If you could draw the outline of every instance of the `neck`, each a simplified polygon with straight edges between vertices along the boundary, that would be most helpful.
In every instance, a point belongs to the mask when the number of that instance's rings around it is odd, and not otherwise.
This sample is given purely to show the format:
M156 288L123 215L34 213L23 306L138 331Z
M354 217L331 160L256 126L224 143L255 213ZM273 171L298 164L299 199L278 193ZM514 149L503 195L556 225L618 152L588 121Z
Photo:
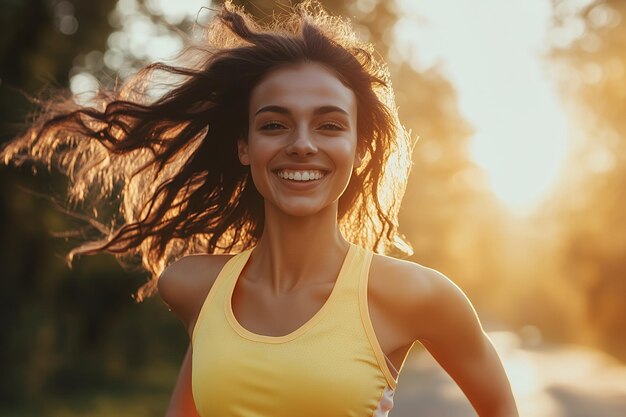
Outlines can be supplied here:
M264 231L253 252L246 273L246 279L270 285L272 292L276 295L283 294L313 284L335 281L350 245L341 234L337 220L337 204L332 205L313 216L290 217L266 204Z

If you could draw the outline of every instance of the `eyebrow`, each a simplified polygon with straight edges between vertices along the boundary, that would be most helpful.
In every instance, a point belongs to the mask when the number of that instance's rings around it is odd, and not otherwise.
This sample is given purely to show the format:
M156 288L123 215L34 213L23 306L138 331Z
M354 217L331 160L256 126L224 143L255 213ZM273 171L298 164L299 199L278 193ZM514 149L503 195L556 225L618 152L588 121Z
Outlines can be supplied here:
M315 109L313 113L315 116L320 115L328 113L337 112L341 113L347 116L348 112L341 108L336 106L322 106ZM258 110L255 114L255 116L261 113L266 112L272 112L282 114L290 114L290 112L287 108L279 106L273 105L268 105L270 106L265 106Z

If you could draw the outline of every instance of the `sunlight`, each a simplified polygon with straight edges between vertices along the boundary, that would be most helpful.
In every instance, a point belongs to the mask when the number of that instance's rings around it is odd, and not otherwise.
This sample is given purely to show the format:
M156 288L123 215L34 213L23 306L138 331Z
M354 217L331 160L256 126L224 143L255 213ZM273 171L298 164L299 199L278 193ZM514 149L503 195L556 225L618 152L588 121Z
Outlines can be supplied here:
M594 416L622 416L626 399L626 367L606 354L593 349L566 345L526 346L525 336L507 331L495 331L488 334L507 372L519 411L520 416L547 417L562 417L575 415ZM402 383L396 395L399 404L411 402L420 405L427 415L476 416L472 409L451 408L458 402L465 403L464 394L426 350L415 349L407 360L402 373ZM428 414L429 408L454 412L435 414ZM570 413L574 408L581 413Z
M513 211L520 214L531 213L549 193L556 181L566 157L568 132L565 114L559 102L555 85L549 81L547 63L542 57L549 47L548 37L551 13L550 3L542 0L465 2L460 0L424 1L403 0L400 4L403 17L396 28L397 51L422 71L436 64L456 89L461 112L474 128L475 133L471 140L470 153L475 162L486 171L493 192ZM560 31L561 43L581 35L574 28L569 32Z

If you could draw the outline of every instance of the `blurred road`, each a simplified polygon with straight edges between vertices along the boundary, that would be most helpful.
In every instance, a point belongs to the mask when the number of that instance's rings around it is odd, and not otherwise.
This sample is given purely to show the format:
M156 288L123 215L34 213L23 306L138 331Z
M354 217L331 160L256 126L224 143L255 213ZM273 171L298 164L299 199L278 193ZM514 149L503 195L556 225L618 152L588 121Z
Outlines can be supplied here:
M501 357L510 379L517 402L521 417L626 417L626 367L614 359L597 351L573 346L548 347L540 345L532 348L523 346L522 340L512 332L488 333ZM415 348L406 362L400 376L398 388L394 398L395 405L389 417L476 417L475 413L461 391L428 353L423 349Z

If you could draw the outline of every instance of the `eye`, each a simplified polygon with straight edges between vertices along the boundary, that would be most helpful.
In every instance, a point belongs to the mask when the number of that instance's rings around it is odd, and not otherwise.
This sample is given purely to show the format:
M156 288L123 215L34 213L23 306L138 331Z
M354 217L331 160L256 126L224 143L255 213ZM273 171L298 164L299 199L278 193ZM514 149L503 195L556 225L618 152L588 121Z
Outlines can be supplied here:
M341 124L334 122L332 122L328 121L330 122L325 122L320 125L320 128L324 130L329 130L340 131L345 130L344 128Z
M274 130L285 129L286 127L281 123L277 121L271 121L264 123L260 128L260 130Z

